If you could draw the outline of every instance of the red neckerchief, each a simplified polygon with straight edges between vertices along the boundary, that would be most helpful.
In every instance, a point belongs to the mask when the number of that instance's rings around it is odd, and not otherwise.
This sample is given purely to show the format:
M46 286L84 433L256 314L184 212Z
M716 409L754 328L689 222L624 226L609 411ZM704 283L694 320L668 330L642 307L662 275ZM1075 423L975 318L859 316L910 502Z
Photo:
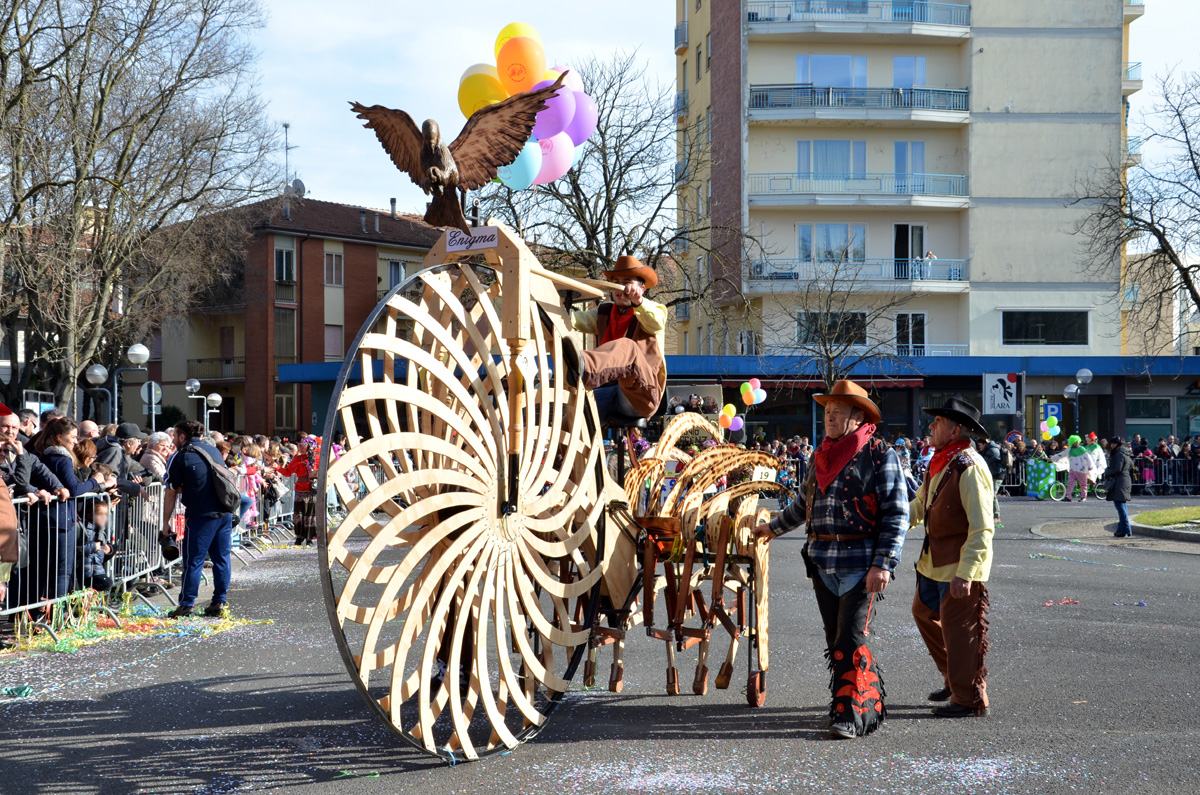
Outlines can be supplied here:
M826 436L813 455L816 482L822 493L826 492L832 483L851 460L870 440L876 429L875 424L865 423L855 431L836 440Z
M602 345L610 341L623 338L627 335L630 325L635 319L635 314L632 307L624 314L619 313L617 305L613 302L610 312L610 316L604 336L600 340L598 345Z
M935 476L950 462L950 460L958 453L970 446L970 440L960 440L941 449L937 450L931 459L928 469L930 479Z

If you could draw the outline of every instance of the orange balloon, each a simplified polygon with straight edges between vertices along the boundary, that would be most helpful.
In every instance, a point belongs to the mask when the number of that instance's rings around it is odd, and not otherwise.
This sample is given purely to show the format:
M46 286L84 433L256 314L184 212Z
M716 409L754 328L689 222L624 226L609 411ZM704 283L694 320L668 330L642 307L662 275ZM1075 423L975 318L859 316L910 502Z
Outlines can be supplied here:
M750 406L754 405L754 398L753 391L743 393L741 397L745 405Z
M530 90L534 85L542 80L546 70L546 61L544 52L540 43L530 37L520 36L508 40L501 48L497 57L497 70L501 84L510 95Z
M718 423L721 428L728 429L732 422L732 418L727 414L721 413L718 419Z

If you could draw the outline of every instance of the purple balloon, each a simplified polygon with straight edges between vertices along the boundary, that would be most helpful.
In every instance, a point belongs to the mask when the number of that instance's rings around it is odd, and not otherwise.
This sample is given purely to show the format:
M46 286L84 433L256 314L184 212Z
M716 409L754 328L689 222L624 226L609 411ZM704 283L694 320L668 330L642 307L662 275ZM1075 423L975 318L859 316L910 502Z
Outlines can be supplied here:
M729 430L734 432L742 430L744 426L743 418L739 416L736 416L732 418Z
M596 131L598 120L598 109L594 100L584 92L574 92L575 107L574 116L565 130L577 147L586 141Z
M547 102L547 107L538 114L532 133L534 138L540 141L551 138L564 131L572 120L576 110L576 103L574 94L564 85ZM554 81L546 80L535 85L532 90L536 90L553 85Z

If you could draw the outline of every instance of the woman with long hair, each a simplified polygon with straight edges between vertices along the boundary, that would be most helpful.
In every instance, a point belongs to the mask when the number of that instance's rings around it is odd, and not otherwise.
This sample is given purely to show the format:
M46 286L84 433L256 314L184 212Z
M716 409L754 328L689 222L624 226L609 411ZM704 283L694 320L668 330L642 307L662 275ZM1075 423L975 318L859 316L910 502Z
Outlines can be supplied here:
M293 519L295 534L295 546L314 546L317 529L317 502L314 490L314 481L317 476L319 461L319 441L316 437L306 436L301 441L296 454L287 465L278 470L281 476L295 476L295 501L293 513Z

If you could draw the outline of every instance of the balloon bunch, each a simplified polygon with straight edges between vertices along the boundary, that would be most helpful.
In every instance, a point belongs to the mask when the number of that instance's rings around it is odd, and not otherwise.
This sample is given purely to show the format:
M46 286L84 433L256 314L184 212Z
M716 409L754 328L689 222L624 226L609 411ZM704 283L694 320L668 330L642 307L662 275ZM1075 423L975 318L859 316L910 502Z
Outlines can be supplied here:
M740 391L742 399L746 406L751 406L759 404L765 401L767 396L765 389L761 388L761 382L756 378L752 378L747 382L743 382L740 387Z
M469 67L460 78L457 101L466 118L486 106L503 100L514 94L550 86L566 71L565 83L548 102L546 108L538 114L531 138L513 163L498 170L498 181L513 190L525 190L532 186L550 183L564 176L582 157L582 146L595 132L598 121L598 109L594 100L587 94L577 73L566 66L547 67L542 41L536 30L528 24L518 22L507 25L500 31L495 44L495 64L481 63Z
M720 427L734 432L742 430L744 426L744 421L742 417L736 416L738 410L731 404L726 404L718 417L718 423Z
M1048 441L1062 432L1057 417L1050 416L1040 424L1041 436L1043 440Z

